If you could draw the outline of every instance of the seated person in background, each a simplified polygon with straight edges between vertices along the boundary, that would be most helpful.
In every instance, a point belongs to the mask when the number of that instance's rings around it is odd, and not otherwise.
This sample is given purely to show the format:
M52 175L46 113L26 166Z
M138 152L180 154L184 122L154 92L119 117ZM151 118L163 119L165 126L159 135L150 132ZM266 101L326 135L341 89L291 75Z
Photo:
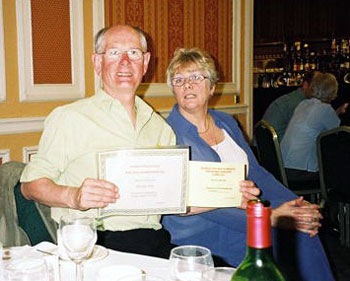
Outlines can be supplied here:
M208 101L215 91L217 75L213 59L204 51L196 48L177 50L167 69L167 83L172 89L177 103L173 108L167 120L175 132L177 143L190 146L191 160L196 161L231 162L238 162L247 164L248 168L247 180L241 182L240 191L255 185L261 189L261 197L270 201L272 205L272 226L280 229L273 228L273 245L275 252L275 257L284 270L290 270L287 276L294 276L295 280L334 280L328 261L321 243L317 234L320 226L319 220L321 216L317 205L311 204L300 198L280 184L275 178L258 164L234 118L227 114L217 111L208 109ZM246 226L245 203L239 208L227 208L215 209L192 207L187 216L169 215L163 217L163 226L171 233L172 243L181 245L188 244L195 244L210 248L213 254L217 255L233 266L238 266L244 257L246 246Z
M136 90L147 69L150 57L145 36L139 29L128 26L118 25L100 30L95 39L95 52L92 56L93 65L102 82L102 88L93 96L55 109L47 118L44 131L40 141L38 153L26 167L21 178L23 195L28 199L35 200L52 207L51 211L53 219L58 222L61 216L70 213L79 213L93 217L97 215L97 208L104 207L118 199L119 195L118 187L113 183L98 179L98 173L97 152L116 149L123 147L151 147L175 145L175 136L169 125L144 102L136 96ZM162 228L159 215L150 215L146 216L113 216L103 219L103 231L98 231L98 243L112 249L123 251L163 257L168 259L171 247L169 233Z
M312 80L311 85L310 99L305 100L300 103L295 110L281 143L281 151L288 179L293 181L312 180L319 180L316 142L318 135L324 131L340 126L340 120L337 114L344 113L347 107L347 103L339 107L336 112L329 103L337 96L338 84L334 75L329 73L320 73Z
M294 91L287 94L281 96L273 101L269 106L263 115L262 119L266 121L275 129L278 136L280 143L284 135L286 129L295 109L300 102L308 98L310 93L310 86L312 79L320 72L309 72L304 75L302 86Z

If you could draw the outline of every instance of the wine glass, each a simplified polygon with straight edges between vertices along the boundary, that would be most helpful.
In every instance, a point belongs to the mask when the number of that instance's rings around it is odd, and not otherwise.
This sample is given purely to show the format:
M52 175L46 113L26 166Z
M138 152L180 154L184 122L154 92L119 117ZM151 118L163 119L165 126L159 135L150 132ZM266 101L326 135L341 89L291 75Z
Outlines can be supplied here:
M235 268L231 267L217 267L204 271L202 274L203 279L211 281L230 281L235 271Z
M121 281L167 281L163 277L151 274L145 273L143 273L141 274L127 275L122 277L122 278L116 280Z
M76 265L76 281L83 281L83 275L82 262L89 257L92 253L95 244L97 240L97 236L94 218L85 217L81 217L73 215L69 215L61 217L59 227L59 237L60 242L63 246L67 255Z
M173 280L188 281L200 281L202 277L202 272L214 267L212 256L210 250L204 247L191 245L184 246L180 246L172 249L169 260L170 266L170 275Z
M17 258L8 263L4 267L4 274L3 276L5 281L49 281L49 273L47 265L44 259L35 258L29 257L25 257L23 258Z

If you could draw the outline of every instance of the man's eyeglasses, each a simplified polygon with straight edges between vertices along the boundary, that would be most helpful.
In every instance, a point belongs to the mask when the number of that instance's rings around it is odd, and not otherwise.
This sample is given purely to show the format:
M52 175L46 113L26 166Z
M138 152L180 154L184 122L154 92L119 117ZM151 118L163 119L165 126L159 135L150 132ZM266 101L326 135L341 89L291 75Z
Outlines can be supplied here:
M199 73L198 73L191 75L186 78L184 77L176 77L172 79L171 80L171 85L175 87L179 87L184 85L186 82L186 81L191 84L200 84L204 79L208 79L208 77L203 75Z
M120 59L125 52L131 61L136 61L141 59L144 53L141 49L135 48L134 48L124 51L118 49L112 48L114 49L108 49L104 52L98 54L104 54L106 55L108 59L112 60L116 60L116 61L120 60Z

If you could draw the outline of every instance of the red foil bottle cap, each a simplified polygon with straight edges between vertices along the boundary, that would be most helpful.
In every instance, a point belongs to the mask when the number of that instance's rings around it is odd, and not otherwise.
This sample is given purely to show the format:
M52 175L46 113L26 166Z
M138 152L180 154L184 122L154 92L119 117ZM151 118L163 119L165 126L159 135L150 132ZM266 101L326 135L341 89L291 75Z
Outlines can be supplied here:
M270 219L271 211L268 201L260 200L250 200L247 207L246 211L247 217L247 245L252 248L261 249L271 247L271 230Z

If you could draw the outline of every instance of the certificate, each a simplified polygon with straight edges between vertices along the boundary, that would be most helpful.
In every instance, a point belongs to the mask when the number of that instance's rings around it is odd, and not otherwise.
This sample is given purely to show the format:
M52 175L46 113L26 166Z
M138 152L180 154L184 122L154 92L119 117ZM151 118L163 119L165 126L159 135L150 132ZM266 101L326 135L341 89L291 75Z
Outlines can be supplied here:
M245 165L240 163L208 162L191 161L189 168L189 185L188 206L206 207L236 207L241 205L242 194L239 190L239 182L245 178Z
M110 203L107 207L100 209L100 217L115 215L135 215L164 214L185 213L187 205L187 193L189 154L189 148L183 148L175 147L173 148L141 149L124 149L108 152L99 153L99 172L100 178L115 183L119 189L120 198L114 203Z

